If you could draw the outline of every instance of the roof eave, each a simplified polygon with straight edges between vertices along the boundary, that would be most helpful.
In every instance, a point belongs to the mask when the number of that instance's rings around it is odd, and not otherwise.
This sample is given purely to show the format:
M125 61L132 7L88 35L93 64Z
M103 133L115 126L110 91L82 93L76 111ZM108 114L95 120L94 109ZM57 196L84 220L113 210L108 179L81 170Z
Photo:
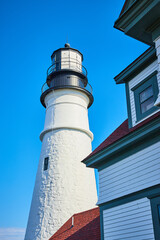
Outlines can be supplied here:
M123 29L122 25L123 27L122 22L124 19L125 18L130 15L130 11L131 13L137 3L137 1L135 1L126 11L121 11L121 12L118 18L114 23L114 28L118 29L119 30L124 32L124 27ZM125 6L126 1L124 4ZM123 8L121 9L123 10Z
M140 0L133 2L133 4L125 11L121 14L119 18L115 21L114 26L115 28L120 30L124 32L127 35L151 46L154 46L152 29L151 31L150 27L153 25L158 21L159 17L160 4L159 0L146 0L148 1L143 0Z
M129 65L121 72L116 76L115 75L114 79L117 85L118 84L119 84L127 82L131 79L141 71L155 60L156 60L156 51L154 47L149 47L148 49L135 60Z
M125 136L118 140L114 143L101 150L93 155L89 157L89 156L85 159L82 161L87 167L96 168L98 169L105 161L105 164L108 160L109 159L117 154L119 154L132 145L132 147L138 142L144 141L149 137L154 136L152 135L156 136L156 135L160 129L160 120L159 115L158 117L148 123L144 125L132 132L131 132Z

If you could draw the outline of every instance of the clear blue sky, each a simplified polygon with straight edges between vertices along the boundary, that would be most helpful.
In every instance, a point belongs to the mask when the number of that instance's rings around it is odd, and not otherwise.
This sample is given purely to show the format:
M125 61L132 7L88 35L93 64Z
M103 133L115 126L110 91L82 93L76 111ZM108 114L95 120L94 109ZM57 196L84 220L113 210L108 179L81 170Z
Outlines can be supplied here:
M83 53L84 57L83 65L87 68L89 81L93 88L95 102L89 110L90 128L94 135L93 150L120 124L127 118L125 91L124 85L116 85L113 78L117 74L143 52L148 46L126 36L121 32L113 28L114 22L117 18L125 0L114 0L110 1L104 0L97 1L93 0L83 0L79 1L71 0L66 1L62 0L1 0L0 17L1 36L0 41L1 95L0 93L1 110L0 127L1 125L0 152L0 190L0 228L24 228L26 227L35 179L41 147L41 143L39 139L39 135L43 128L45 115L45 110L39 101L42 85L46 79L46 71L51 63L50 56L54 50L61 47L65 44L67 36L72 48L76 48ZM10 238L2 238L7 240Z

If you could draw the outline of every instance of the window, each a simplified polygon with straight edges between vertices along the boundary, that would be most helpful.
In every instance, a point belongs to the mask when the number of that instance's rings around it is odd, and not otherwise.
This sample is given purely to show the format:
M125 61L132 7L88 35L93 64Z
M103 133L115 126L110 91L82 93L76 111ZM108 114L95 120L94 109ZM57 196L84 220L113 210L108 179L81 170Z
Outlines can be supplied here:
M140 98L141 113L143 114L144 113L154 106L153 90L153 86L152 85L148 87L143 91L141 92L139 96Z
M160 196L158 196L150 199L152 214L153 226L154 228L155 240L159 240L160 238L159 239L160 233Z
M138 121L144 118L152 113L157 110L157 107L154 106L154 104L157 98L158 94L158 87L156 73L158 72L156 71L153 73L148 77L144 80L138 84L133 88L130 90L134 91L135 106L136 110L136 115L137 121Z
M55 56L55 71L57 71L61 69L61 51L59 52L57 52Z
M160 219L160 205L158 205L158 211L159 221Z
M48 165L49 157L46 157L44 160L44 171L48 169Z

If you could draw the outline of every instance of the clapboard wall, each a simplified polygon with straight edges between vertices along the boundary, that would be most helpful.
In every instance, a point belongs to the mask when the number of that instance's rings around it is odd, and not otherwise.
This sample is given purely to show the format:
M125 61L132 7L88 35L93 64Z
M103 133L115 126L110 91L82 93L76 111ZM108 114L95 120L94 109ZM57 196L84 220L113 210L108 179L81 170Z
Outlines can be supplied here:
M98 204L104 203L112 200L126 195L155 185L160 183L160 142L158 142L122 160L99 171L99 197Z
M134 126L140 122L142 121L142 120L138 122L137 123L136 111L135 106L134 93L131 89L134 87L150 75L157 70L158 70L158 62L157 60L155 61L143 70L132 79L129 82L129 98L131 111L132 125L133 126ZM155 112L151 114L152 116ZM150 115L146 117L147 119ZM159 111L158 109L157 111ZM160 83L159 84L160 86Z
M152 219L150 203L149 199L145 198L138 200L121 205L103 211L103 218L104 240L154 240L153 226Z

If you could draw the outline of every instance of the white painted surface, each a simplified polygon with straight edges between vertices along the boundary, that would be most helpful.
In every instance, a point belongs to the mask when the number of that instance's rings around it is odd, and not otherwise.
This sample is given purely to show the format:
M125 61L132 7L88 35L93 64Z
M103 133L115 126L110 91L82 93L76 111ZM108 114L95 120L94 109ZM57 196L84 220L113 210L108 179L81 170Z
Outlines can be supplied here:
M30 212L26 234L25 240L48 240L73 214L93 208L97 201L97 197L94 170L88 168L81 162L91 151L92 134L89 129L88 118L88 97L84 94L76 90L57 90L48 94L45 99L45 103L47 107L46 112L46 117L44 129L41 135L42 143L42 147L35 185ZM49 166L48 170L44 171L44 157L49 157Z
M129 90L130 100L131 112L132 122L132 126L134 126L142 121L147 118L154 114L155 114L155 112L149 115L145 118L142 120L137 122L136 114L135 103L134 97L134 93L131 89L137 85L139 83L144 80L144 79L155 71L157 70L158 72L158 62L157 60L155 61L142 71L131 80L129 82ZM159 84L158 82L159 86L159 90L160 88L160 78L159 79ZM159 111L158 109L157 111Z
M90 132L89 128L88 117L88 111L87 107L89 102L87 95L82 92L75 90L63 89L60 90L53 91L47 95L45 99L46 111L45 125L40 137L42 141L42 138L46 131L56 129L62 128L77 129L85 132L89 135L92 140L94 135Z
M156 53L158 61L159 71L160 73L160 36L156 38L154 42L155 42Z
M159 106L160 108L160 36L154 41L155 43L156 53L158 61L158 72L157 77L159 89L159 92L158 97L155 103L155 106Z
M118 206L103 211L104 234L104 240L154 240L154 236L152 219L150 203L149 199L145 198L138 200Z
M104 169L99 172L99 197L98 204L118 198L134 192L139 191L145 188L153 186L160 183L160 142L157 143L138 152L112 165Z

